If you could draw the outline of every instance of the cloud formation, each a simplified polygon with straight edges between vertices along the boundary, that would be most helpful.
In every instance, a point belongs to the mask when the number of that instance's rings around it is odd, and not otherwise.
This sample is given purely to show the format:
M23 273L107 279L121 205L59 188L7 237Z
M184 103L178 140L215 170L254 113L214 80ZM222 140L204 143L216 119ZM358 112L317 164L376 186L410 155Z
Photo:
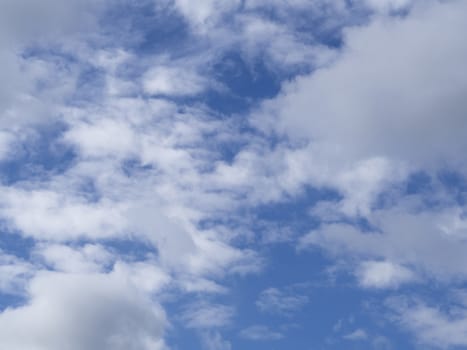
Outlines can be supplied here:
M441 305L425 300L419 289L435 280L438 289L462 288L466 280L466 186L467 84L466 3L460 0L444 1L375 0L355 1L172 0L154 1L59 1L5 0L0 5L0 298L0 346L11 350L178 349L194 336L204 350L225 350L275 340L297 349L278 319L302 324L304 344L317 334L304 329L312 323L302 308L328 306L321 324L313 347L324 345L327 331L344 310L362 315L364 310L348 311L357 299L385 298L383 323L409 330L417 343L442 348L465 345L465 300L458 295L458 304ZM352 330L339 339L387 345L383 330L352 323ZM349 308L337 308L324 288L339 290L341 280L319 282L329 265L348 279L341 288L352 288L343 301Z

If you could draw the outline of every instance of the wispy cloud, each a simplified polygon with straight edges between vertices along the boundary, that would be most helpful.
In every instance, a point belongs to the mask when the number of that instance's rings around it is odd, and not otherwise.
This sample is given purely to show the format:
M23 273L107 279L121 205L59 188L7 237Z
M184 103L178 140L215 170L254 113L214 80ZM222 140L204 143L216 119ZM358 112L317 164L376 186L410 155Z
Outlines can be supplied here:
M271 314L286 315L291 315L299 310L309 302L309 297L302 292L301 288L295 288L292 285L291 287L280 289L274 287L263 290L260 294L256 302L256 305L260 311Z
M283 338L284 336L282 333L272 330L266 326L262 325L254 325L244 329L239 333L241 337L248 339L257 341L278 340Z

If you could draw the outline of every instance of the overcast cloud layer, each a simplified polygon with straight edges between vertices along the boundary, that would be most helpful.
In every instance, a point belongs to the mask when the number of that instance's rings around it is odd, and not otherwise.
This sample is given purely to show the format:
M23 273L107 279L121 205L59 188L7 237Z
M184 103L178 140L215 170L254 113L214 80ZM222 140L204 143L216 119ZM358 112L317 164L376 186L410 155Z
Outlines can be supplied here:
M355 349L467 349L467 24L467 2L462 0L268 0L97 0L44 0L2 0L0 8L0 348L15 350L142 350Z

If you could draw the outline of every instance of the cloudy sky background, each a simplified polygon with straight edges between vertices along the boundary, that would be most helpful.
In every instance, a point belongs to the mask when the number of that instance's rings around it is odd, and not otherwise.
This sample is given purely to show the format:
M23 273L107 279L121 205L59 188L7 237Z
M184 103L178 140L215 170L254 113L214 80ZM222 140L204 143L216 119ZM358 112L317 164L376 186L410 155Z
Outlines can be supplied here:
M460 0L207 0L1 0L0 7L0 348L15 350L98 350L399 349L467 349L467 2Z

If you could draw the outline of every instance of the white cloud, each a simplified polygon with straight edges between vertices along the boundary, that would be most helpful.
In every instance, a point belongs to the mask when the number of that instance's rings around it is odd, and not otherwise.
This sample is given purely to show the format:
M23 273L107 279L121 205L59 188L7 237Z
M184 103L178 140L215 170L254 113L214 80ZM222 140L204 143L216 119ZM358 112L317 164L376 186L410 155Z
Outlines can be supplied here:
M274 288L269 288L261 292L256 302L256 305L260 311L267 313L274 314L289 315L301 309L304 305L308 303L309 299L306 295L300 294L300 289L296 290L292 287L282 289Z
M2 115L2 130L14 133L16 140L28 125L42 124L57 118L58 111L66 96L74 92L78 72L75 64L41 57L41 55L30 55L26 53L31 44L38 48L47 43L58 42L66 38L65 42L71 46L77 43L80 37L95 28L95 20L100 12L102 1L70 1L65 5L62 1L52 0L45 0L39 5L36 1L26 0L4 0L0 5L0 73L3 83L0 89L0 111Z
M148 203L144 203L144 207L140 205L131 211L128 217L134 229L139 232L158 248L161 262L167 267L184 275L189 274L196 276L221 276L226 273L239 274L245 274L257 272L262 269L262 260L254 251L247 249L239 249L225 242L212 231L202 231L197 229L183 217L171 217L164 207L153 207ZM211 289L212 285L203 285Z
M2 131L0 135L0 155L2 159L17 153L23 145L34 140L34 127L46 125L48 123L56 121L61 102L69 93L76 80L76 73L72 67L61 66L54 62L47 62L37 57L25 58L19 52L21 48L7 46L3 48L0 40L0 72L5 82L0 88L0 112L2 116L0 123ZM45 89L40 89L39 86L45 86Z
M189 0L174 0L175 6L196 29L202 31L206 31L210 25L214 24L225 14L236 9L241 4L241 0L200 0L195 3Z
M182 316L183 321L186 327L190 328L201 329L220 328L229 325L232 321L236 311L230 306L218 304L211 304L201 301L200 302L189 305L184 312Z
M399 324L413 333L419 342L425 345L441 348L463 347L467 346L467 309L465 305L446 307L431 305L419 300L412 301L402 298L388 299L388 305L393 311L393 317Z
M413 168L438 165L438 158L446 158L449 164L462 163L466 129L464 121L466 45L461 34L466 31L463 2L433 3L409 13L407 17L376 19L372 24L347 31L344 48L336 59L336 51L314 44L311 35L304 35L290 22L294 11L309 13L312 18L333 17L325 26L342 26L347 11L345 1L321 2L295 1L174 1L175 6L191 25L194 59L140 59L121 48L97 49L100 32L87 44L79 40L76 28L85 28L94 20L86 2L48 0L38 8L32 0L7 1L0 5L0 49L0 73L9 83L0 88L0 109L6 131L0 135L0 158L11 153L11 145L27 140L27 129L36 122L57 118L67 126L59 146L73 146L77 156L67 169L48 173L2 189L0 214L8 229L40 241L34 256L56 272L36 273L35 267L11 257L1 259L0 290L17 292L31 281L28 304L0 313L0 346L20 350L65 349L164 349L163 333L167 322L163 310L150 298L172 283L184 293L224 293L223 276L261 271L263 261L255 251L234 245L242 231L221 225L206 230L200 223L235 217L237 208L294 197L306 184L337 189L345 198L333 209L340 215L365 216L382 231L365 233L346 225L328 224L304 238L302 244L319 246L335 254L355 255L363 262L356 273L362 287L394 287L413 278L406 265L441 279L467 276L464 242L466 223L458 207L433 216L431 212L407 214L406 206L392 211L374 211L378 195L393 184L403 180ZM273 148L260 136L246 135L205 107L181 106L161 100L165 97L196 97L213 85L208 66L234 48L250 63L259 58L275 71L302 65L320 69L287 85L279 98L265 104L254 122L262 129L286 134L292 146L282 143ZM182 319L187 327L203 331L202 343L206 349L231 349L231 344L211 329L231 324L235 311L229 306L201 302L186 309ZM293 288L263 290L256 304L262 312L291 316L308 302L308 297ZM77 77L87 64L104 72L106 84L101 95L72 108L66 104L77 92ZM125 237L151 246L158 254L136 262L98 244ZM40 33L75 59L38 59L18 54ZM279 339L283 335L263 326L254 326L240 332L249 339ZM406 8L408 1L370 1L375 10L383 13ZM232 144L243 146L231 162L223 161L223 150ZM131 65L143 72L142 77L123 78L118 72ZM277 18L268 20L257 10L273 7ZM85 240L84 246L63 244ZM29 23L36 9L41 14ZM64 310L77 316L69 319Z
M220 333L218 332L204 332L201 336L203 348L205 350L231 350L232 348L231 343L228 341L223 339Z
M257 341L278 340L284 337L282 333L274 331L267 327L263 325L254 325L244 329L240 332L240 336L247 339Z
M158 259L169 274L175 273L180 279L175 282L185 291L224 292L225 288L210 278L221 278L226 274L244 274L260 271L264 263L253 250L235 248L230 242L234 232L198 229L197 223L204 218L216 217L239 203L234 192L212 192L212 181L206 174L206 168L216 156L204 142L206 132L210 134L212 142L229 127L195 109L181 115L171 103L158 100L145 101L128 98L110 98L105 106L69 110L69 127L62 142L74 145L78 156L70 168L39 183L33 181L6 188L0 211L10 230L41 240L68 242L84 239L90 242L102 239L130 238L152 244L158 251ZM73 271L103 268L102 261L95 265L82 261L83 253L64 246L57 250L56 246L42 252L49 263L59 270ZM136 168L135 173L130 175L125 172L125 162L128 157L138 163L138 158L146 168ZM70 253L70 259L63 258Z
M310 21L318 18L325 19L320 26L327 27L329 22L334 22L333 26L340 27L345 21L337 19L348 14L344 1L321 2L317 5L313 2L306 1L280 2L263 2L230 0L226 1L212 0L197 1L196 5L192 2L184 0L174 0L175 7L184 17L190 25L191 33L203 46L203 53L198 57L202 59L197 65L202 68L217 61L224 53L235 50L240 52L244 61L248 64L252 74L256 74L254 68L258 60L264 62L271 71L285 73L291 69L320 66L330 61L334 56L334 51L324 45L320 45L311 33L306 33L295 25L294 20L295 16L306 12ZM186 75L188 82L186 86L190 88L197 79L188 71ZM273 10L276 16L264 16ZM166 86L162 82L156 86Z
M80 148L80 154L85 157L100 157L111 156L125 158L130 157L137 147L137 137L131 126L123 122L117 120L107 119L98 120L93 123L80 123L72 127L64 136L64 140Z
M127 262L117 261L114 266L114 270L117 275L122 276L130 283L138 288L138 290L142 291L150 295L154 295L159 292L170 286L172 278L160 265L156 259L150 259L152 258L143 261Z
M355 341L358 340L364 340L368 338L367 332L365 330L361 329L357 329L357 330L343 336L344 339L349 340Z
M415 200L415 204L400 204L390 209L382 209L374 211L369 217L370 224L375 228L369 231L357 228L349 224L337 223L329 223L303 237L301 241L302 247L319 246L333 255L357 258L364 260L385 260L378 263L362 264L360 272L360 282L364 285L388 285L406 282L415 277L405 266L410 266L413 270L421 273L420 278L427 275L448 283L452 279L467 279L467 270L464 263L465 259L465 228L459 224L447 224L455 222L464 221L463 210L457 207L448 207L442 210L434 209L422 209L419 202ZM447 226L452 229L446 231ZM380 278L375 277L380 273Z
M36 268L33 264L8 254L6 254L0 251L0 292L15 295L23 295L25 292L25 288L29 279L34 275Z
M160 65L151 69L145 74L143 84L144 90L147 94L154 95L181 96L185 96L196 95L204 91L207 87L208 81L192 69L186 67L168 66L164 66Z
M12 187L3 188L4 194L1 200L2 206L0 212L10 225L20 230L25 235L42 239L46 238L51 240L62 241L84 237L102 238L118 235L125 226L125 220L122 215L124 209L117 204L105 200L99 203L90 203L84 198L80 198L46 190L34 190L30 191Z
M257 15L247 14L237 16L236 26L241 27L240 47L244 52L246 57L254 62L254 59L258 57L266 57L270 60L266 62L271 70L286 71L292 67L297 66L310 66L317 67L329 62L334 57L335 51L323 45L316 43L312 45L308 42L306 42L305 38L294 31L288 26L279 22L268 20Z
M372 207L376 196L391 183L403 180L411 170L423 168L429 171L447 165L456 168L465 163L462 150L466 147L464 135L467 131L464 114L467 77L464 72L467 59L467 46L461 33L466 32L465 3L461 1L435 2L414 9L405 17L379 17L368 25L345 30L343 49L336 60L325 66L286 84L278 97L264 103L255 116L255 125L266 131L271 130L287 137L292 141L308 143L302 150L302 181L318 187L325 186L336 188L345 196L342 209L348 215L367 215Z
M36 249L36 254L42 258L45 262L47 264L57 271L77 273L102 272L105 268L109 266L114 259L113 255L101 245L88 244L82 247L74 248L66 245L54 244L45 244Z
M413 281L415 277L414 273L406 267L398 265L388 261L368 261L361 263L356 273L360 285L365 288L386 288L397 287L402 284Z
M339 211L350 216L366 216L371 212L375 199L382 191L392 184L403 179L406 174L405 169L401 166L396 166L386 159L377 157L354 163L349 169L342 169L341 173L336 175L334 180L330 180L336 188L340 190L345 197L339 204Z
M40 272L33 278L29 289L30 301L22 307L5 309L0 315L0 344L3 348L33 350L116 349L134 350L151 349L166 349L163 339L164 332L167 322L164 312L160 307L114 273L106 274L69 274L46 272Z
M227 292L228 290L226 287L206 278L194 278L194 279L184 276L184 278L179 281L181 289L189 293L198 293L202 292L205 293L218 293L222 294Z

